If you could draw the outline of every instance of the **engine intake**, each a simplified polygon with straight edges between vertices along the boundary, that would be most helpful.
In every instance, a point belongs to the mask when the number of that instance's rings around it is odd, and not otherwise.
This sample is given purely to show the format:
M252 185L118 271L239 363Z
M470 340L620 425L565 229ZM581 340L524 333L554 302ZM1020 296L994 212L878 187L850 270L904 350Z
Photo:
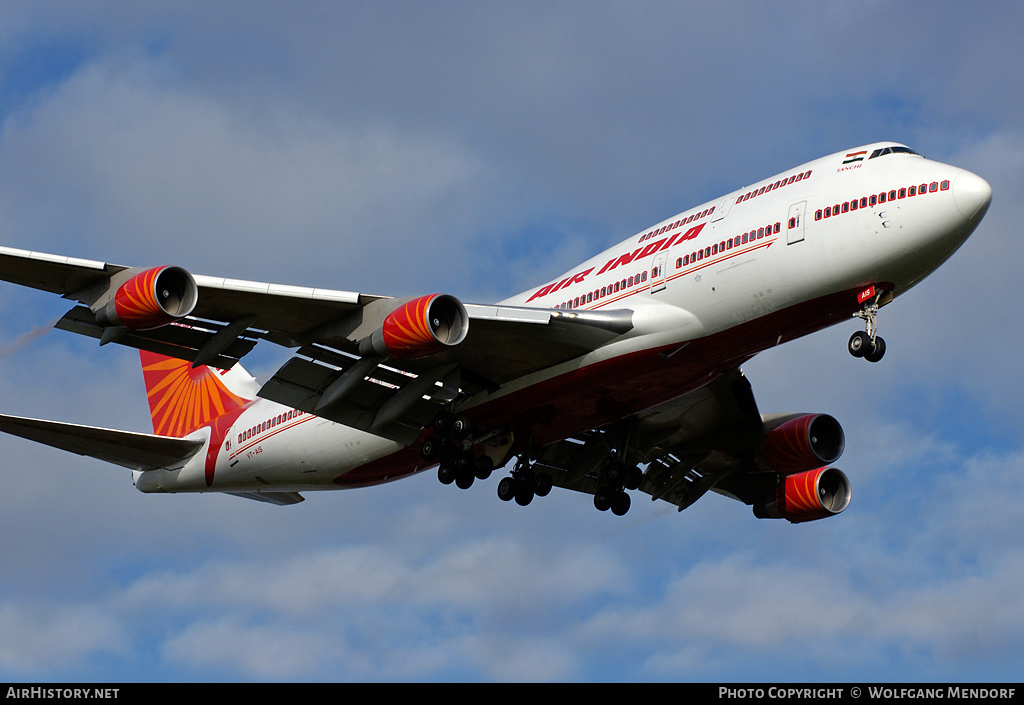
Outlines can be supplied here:
M845 446L845 437L841 426L833 417L825 414L806 414L788 420L778 425L767 433L764 440L764 455L770 467L776 472L783 475L809 470L833 463L841 456Z
M429 356L461 343L468 333L469 319L466 309L458 299L446 294L433 294L420 297L404 303L387 315L382 324L363 344L377 354L399 359L409 359Z
M823 467L818 469L786 476L779 478L775 497L754 506L753 511L758 518L783 518L793 523L811 521L839 514L848 507L851 497L851 487L847 477L840 470L830 467Z
M190 314L198 301L198 288L191 274L182 268L171 266L151 268L135 275L119 287L112 298L96 314L97 323L105 327L120 327L135 331L151 330L171 323Z

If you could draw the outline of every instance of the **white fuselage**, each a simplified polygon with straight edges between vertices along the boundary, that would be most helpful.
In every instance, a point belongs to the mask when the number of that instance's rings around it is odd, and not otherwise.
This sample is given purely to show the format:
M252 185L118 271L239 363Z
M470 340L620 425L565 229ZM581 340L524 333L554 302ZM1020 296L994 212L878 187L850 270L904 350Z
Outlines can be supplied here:
M671 217L606 250L546 284L507 299L503 304L567 310L633 310L633 330L594 352L472 397L462 409L495 408L518 398L533 400L543 396L546 385L570 373L652 349L715 340L738 349L736 363L767 347L844 320L856 309L856 291L872 285L898 296L932 272L964 242L985 212L992 191L982 179L962 169L925 159L894 143L877 143L815 160ZM142 491L310 490L370 484L404 476L431 465L397 443L259 399L238 417L216 453L201 453L180 470L148 471L136 479ZM649 402L651 406L690 390L700 376L689 373ZM725 370L709 363L702 383ZM580 416L580 425L598 420ZM209 428L195 435L209 437Z

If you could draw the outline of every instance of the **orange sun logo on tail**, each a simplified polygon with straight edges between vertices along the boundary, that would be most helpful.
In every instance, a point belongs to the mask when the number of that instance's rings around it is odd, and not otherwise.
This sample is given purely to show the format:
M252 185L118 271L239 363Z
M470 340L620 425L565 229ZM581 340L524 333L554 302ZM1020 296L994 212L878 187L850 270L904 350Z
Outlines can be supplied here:
M249 400L235 394L229 390L217 370L204 366L193 369L188 361L164 356L146 351L140 351L144 377L155 433L165 436L182 437L228 413L239 411L249 404Z

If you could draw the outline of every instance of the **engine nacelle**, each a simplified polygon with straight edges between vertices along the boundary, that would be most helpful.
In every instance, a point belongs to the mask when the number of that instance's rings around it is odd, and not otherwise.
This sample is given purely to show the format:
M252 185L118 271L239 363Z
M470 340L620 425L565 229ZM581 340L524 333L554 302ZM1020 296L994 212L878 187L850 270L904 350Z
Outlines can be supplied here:
M370 337L361 343L361 348L371 348L373 353L398 359L409 359L429 356L461 343L468 333L469 319L466 309L458 299L444 294L433 294L414 299L403 304L387 315L380 328L374 331ZM361 350L365 354L369 354L371 350Z
M783 475L815 469L836 462L843 452L845 445L845 434L837 420L827 414L807 414L790 419L772 428L766 435L764 441L764 455L770 467L776 472Z
M797 523L815 520L835 515L846 509L851 500L851 488L847 477L840 470L830 467L823 467L816 469L779 478L775 497L754 506L753 511L758 518L784 518L793 523Z
M119 287L112 299L96 312L96 321L104 327L143 331L161 327L186 316L192 312L198 299L198 288L191 274L182 268L171 266L151 268L135 275Z

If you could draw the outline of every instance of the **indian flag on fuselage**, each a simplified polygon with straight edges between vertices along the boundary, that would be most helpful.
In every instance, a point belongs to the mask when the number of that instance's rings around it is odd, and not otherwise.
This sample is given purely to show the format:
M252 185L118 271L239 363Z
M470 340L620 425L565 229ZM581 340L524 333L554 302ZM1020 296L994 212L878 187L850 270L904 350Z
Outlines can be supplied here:
M866 150L846 154L844 161L842 162L844 165L856 162L863 161L867 152Z

